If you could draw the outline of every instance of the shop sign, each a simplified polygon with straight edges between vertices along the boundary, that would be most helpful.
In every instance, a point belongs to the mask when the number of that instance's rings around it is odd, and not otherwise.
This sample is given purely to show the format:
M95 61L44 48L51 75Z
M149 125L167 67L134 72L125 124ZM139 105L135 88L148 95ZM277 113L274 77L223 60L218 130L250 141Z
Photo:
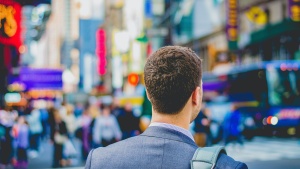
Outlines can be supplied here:
M237 41L238 35L238 1L236 0L226 0L226 31L227 39L230 41Z
M279 111L277 115L278 118L281 119L300 119L300 109L283 109Z
M98 69L98 73L99 75L103 75L106 74L106 67L107 63L106 56L106 31L103 29L98 29L96 33L96 54L98 58L98 66L97 64Z
M41 69L25 68L21 68L20 73L18 77L10 77L9 82L10 86L12 86L16 84L20 84L24 90L42 89L61 90L63 85L62 78L62 70L50 69Z
M267 15L265 11L260 7L256 6L254 6L250 8L246 13L246 17L252 22L259 25L265 25L267 22Z
M296 22L299 22L300 20L300 0L288 0L288 6L289 16L291 19L292 20Z
M0 4L0 43L8 45L12 45L18 47L22 46L21 45L21 29L20 25L21 17L21 5L17 3L12 0L10 1L1 1Z

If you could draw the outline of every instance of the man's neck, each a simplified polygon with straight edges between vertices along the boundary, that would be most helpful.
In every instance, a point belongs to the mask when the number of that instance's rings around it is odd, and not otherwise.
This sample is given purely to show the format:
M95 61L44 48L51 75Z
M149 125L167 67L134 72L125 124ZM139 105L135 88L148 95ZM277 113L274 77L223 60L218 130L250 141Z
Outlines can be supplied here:
M189 128L190 120L188 115L181 113L180 113L173 115L158 113L154 111L152 113L152 118L151 122L166 123L178 126L188 130Z

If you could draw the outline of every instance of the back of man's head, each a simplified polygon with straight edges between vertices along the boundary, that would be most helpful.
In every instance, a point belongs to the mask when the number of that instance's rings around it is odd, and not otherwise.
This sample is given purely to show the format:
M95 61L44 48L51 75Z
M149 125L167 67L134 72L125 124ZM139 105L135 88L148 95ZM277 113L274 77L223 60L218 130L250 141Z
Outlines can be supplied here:
M180 112L184 107L196 87L201 85L202 72L201 69L201 60L199 56L189 48L177 46L168 46L161 48L152 54L147 61L144 70L144 74L145 84L149 98L155 111L159 113L166 114L176 114Z

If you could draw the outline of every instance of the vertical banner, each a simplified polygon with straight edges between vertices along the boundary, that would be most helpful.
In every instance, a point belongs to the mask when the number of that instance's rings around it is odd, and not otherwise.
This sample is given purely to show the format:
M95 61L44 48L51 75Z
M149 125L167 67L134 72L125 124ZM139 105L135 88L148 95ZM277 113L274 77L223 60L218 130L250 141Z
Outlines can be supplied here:
M21 45L21 8L20 4L12 0L8 1L0 1L0 43L7 45L11 45L17 47L18 49Z
M103 75L106 74L106 67L107 63L106 56L106 33L104 29L98 29L96 33L96 54L98 58L98 73L99 75Z
M299 22L300 20L300 0L288 0L288 9L289 17L290 17L292 21Z
M238 0L226 0L226 33L228 41L236 42L238 38Z

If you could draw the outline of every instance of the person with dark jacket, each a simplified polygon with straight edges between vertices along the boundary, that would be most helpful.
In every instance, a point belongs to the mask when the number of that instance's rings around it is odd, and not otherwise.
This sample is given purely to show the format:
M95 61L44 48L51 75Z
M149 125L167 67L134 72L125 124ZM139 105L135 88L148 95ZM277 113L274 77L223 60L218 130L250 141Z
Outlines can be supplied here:
M100 168L111 169L131 169L135 168L152 169L160 168L165 169L190 169L193 156L198 147L195 142L192 135L189 130L189 125L197 116L201 109L202 97L202 80L201 59L191 49L177 46L167 46L160 49L152 54L147 61L144 70L144 76L147 95L152 105L152 117L150 126L140 135L116 143L109 146L95 149L90 152L85 167L87 169L96 169ZM225 154L220 154L214 167L216 169L247 169L246 164L236 161Z
M55 168L64 166L63 148L63 144L67 141L68 137L67 138L68 132L67 134L67 129L66 125L64 121L62 121L62 118L59 113L58 110L55 109L53 113L54 117L54 122L52 127L51 125L51 140L54 146L53 159L53 167Z
M195 142L199 147L203 147L207 145L208 139L210 132L210 121L206 115L205 112L207 110L203 109L199 112L199 113L195 120L194 121L194 127L193 129L195 133L194 136Z
M140 134L140 130L139 123L140 122L139 118L134 115L131 103L127 102L124 107L121 111L121 112L117 117L118 122L120 126L122 133L122 140L135 136L139 134Z

